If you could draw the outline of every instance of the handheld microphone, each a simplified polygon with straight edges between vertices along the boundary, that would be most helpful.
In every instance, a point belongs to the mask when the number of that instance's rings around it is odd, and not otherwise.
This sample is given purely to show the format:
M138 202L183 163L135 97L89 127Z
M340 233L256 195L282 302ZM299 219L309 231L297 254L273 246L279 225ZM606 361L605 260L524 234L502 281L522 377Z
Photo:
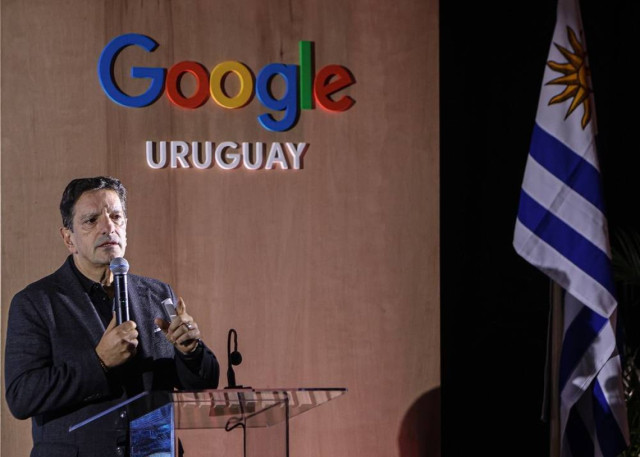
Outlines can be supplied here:
M240 385L236 385L235 373L232 367L239 365L242 361L242 357L240 353L237 349L237 333L235 329L230 329L228 335L228 342L227 346L228 358L228 365L227 376L228 384L227 389L240 388L244 387ZM235 350L231 351L231 338L233 334L234 340L234 349Z
M129 307L127 287L127 274L129 269L129 265L127 260L121 257L116 257L110 263L110 269L114 275L115 291L115 308L117 325L130 320L129 313Z

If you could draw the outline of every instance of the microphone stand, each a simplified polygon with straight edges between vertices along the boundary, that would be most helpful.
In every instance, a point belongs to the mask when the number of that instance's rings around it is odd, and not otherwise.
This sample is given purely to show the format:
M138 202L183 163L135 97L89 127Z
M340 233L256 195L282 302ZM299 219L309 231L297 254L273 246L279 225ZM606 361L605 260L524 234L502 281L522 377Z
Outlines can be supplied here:
M233 368L234 364L236 366L240 365L242 361L242 357L240 353L237 349L237 331L233 328L229 330L228 336L227 347L228 365L227 374L228 386L224 389L250 389L251 387L247 386L237 385L236 383L235 372ZM234 351L231 350L231 341L232 335L234 340Z

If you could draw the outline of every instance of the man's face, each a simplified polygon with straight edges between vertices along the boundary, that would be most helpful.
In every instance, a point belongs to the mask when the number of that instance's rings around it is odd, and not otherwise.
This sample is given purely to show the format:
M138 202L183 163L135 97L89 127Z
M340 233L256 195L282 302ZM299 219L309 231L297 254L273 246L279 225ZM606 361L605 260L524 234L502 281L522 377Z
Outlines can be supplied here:
M76 202L73 211L72 230L62 227L61 232L66 246L73 255L77 267L82 271L89 271L109 265L113 258L124 256L126 245L126 219L121 202L116 192L112 190L102 189L101 190L89 191L83 193Z

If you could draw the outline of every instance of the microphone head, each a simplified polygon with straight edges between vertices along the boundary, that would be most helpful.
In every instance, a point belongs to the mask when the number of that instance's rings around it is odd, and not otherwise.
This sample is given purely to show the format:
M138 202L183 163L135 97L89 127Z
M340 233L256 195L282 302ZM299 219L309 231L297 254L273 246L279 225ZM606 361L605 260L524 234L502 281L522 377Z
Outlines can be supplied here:
M233 365L240 365L242 361L242 355L237 351L233 351L229 356L230 363Z
M121 257L113 258L110 264L110 269L112 273L118 275L127 274L129 269L129 263L125 258Z

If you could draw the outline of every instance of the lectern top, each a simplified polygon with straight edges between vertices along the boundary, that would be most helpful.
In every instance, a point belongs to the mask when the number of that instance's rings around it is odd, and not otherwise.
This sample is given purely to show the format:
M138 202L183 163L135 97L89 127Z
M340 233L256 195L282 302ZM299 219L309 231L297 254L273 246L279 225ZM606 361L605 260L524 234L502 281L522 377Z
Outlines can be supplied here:
M272 388L252 389L225 389L165 392L161 391L152 391L144 392L81 422L71 427L70 432L85 425L117 413L126 407L130 419L135 420L169 404L173 415L173 424L175 429L232 428L234 424L241 423L248 427L267 427L286 420L321 405L346 393L347 388Z

